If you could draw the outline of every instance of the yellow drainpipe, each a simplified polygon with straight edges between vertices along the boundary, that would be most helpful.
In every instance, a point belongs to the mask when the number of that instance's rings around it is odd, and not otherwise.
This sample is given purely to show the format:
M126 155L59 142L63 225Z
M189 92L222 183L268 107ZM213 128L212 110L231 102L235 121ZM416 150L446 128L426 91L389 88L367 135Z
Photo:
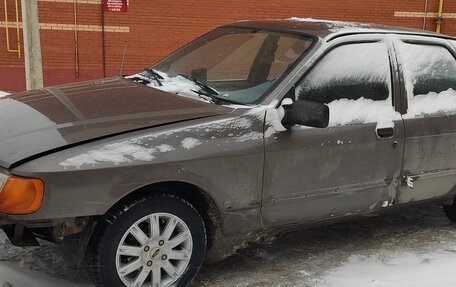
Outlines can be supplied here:
M441 32L441 25L443 21L443 4L444 0L440 0L439 7L438 15L437 18L436 23L437 21L436 32L439 33Z
M5 19L6 37L7 51L17 53L20 60L21 56L21 52L20 35L19 28L20 30L19 21L19 17L18 0L15 0L15 4L16 24L16 29L17 45L17 49L13 49L10 47L9 28L8 15L7 0L4 0L4 7Z

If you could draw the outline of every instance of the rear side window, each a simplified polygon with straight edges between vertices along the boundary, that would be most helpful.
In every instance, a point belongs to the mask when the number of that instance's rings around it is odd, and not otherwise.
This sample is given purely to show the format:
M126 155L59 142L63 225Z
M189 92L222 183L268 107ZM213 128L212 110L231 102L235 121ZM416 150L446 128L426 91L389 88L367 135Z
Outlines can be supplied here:
M301 82L296 90L298 98L327 104L330 108L330 126L390 121L397 117L392 105L391 84L391 69L386 45L381 42L377 43L364 43L343 45L332 50L319 62Z
M454 56L446 47L435 45L429 45L415 44L400 42L397 46L398 56L406 82L406 86L408 95L408 106L407 117L421 117L427 115L444 115L456 113L456 60Z

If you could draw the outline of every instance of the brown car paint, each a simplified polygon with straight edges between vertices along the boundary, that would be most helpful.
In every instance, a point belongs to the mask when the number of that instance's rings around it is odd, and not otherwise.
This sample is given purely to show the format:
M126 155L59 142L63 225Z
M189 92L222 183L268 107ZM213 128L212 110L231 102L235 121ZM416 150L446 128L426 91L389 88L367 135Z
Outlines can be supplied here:
M325 223L360 214L385 211L412 201L419 203L431 199L445 200L456 195L456 117L395 121L395 132L393 138L379 139L372 124L321 129L293 129L276 133L273 137L265 138L265 114L274 109L311 66L331 47L338 44L379 39L393 35L398 38L405 36L427 41L449 42L447 36L415 30L366 25L360 30L333 24L290 21L260 21L235 23L227 26L292 32L314 37L316 42L311 51L272 89L259 106L251 107L217 106L179 97L118 78L64 86L17 94L0 100L0 108L8 105L4 101L17 101L33 109L51 122L39 125L35 131L32 127L15 127L13 123L5 121L0 124L0 163L4 172L43 179L46 184L45 197L41 209L34 214L19 216L1 215L1 224L20 224L28 226L55 226L57 221L102 215L123 198L139 189L156 184L182 182L196 187L215 203L214 225L220 228L221 237L239 238L241 234L298 223L313 226L316 222ZM103 161L79 166L63 166L66 160L120 143L136 143L143 147L154 148L164 144L173 148L171 152L158 152L148 161L131 159L115 164ZM403 113L404 94L398 66L393 57L393 86L396 110ZM402 177L409 175L416 178L416 188L408 191ZM183 141L189 138L195 139L198 144L190 149L183 147ZM57 138L48 137L42 140L45 131L51 131ZM5 137L3 131L12 127L16 129ZM337 146L337 140L351 143ZM436 150L443 156L435 157Z

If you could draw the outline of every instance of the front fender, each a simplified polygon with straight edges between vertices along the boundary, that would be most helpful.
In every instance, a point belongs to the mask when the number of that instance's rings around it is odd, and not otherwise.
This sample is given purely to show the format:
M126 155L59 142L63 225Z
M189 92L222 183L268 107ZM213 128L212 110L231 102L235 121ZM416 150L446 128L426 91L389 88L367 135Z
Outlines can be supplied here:
M45 182L45 195L42 207L35 214L20 216L7 216L10 220L42 220L99 215L103 214L122 198L142 187L156 183L171 181L179 181L193 184L208 194L215 202L221 214L222 228L227 234L258 229L260 225L259 216L262 186L264 152L263 137L263 116L253 113L230 116L222 116L217 118L196 120L190 123L181 123L145 131L130 133L79 146L39 158L24 164L12 171L13 174L40 178Z

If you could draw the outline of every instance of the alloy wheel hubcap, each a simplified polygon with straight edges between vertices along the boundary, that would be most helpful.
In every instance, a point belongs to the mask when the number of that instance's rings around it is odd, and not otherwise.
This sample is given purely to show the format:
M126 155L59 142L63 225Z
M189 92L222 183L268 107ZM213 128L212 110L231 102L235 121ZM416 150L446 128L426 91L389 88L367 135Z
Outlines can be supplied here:
M155 213L144 217L134 223L124 234L118 246L116 254L116 267L118 275L124 284L129 287L138 287L142 286L159 287L169 286L176 282L185 272L190 261L193 247L193 242L191 233L187 225L177 216L167 213Z

